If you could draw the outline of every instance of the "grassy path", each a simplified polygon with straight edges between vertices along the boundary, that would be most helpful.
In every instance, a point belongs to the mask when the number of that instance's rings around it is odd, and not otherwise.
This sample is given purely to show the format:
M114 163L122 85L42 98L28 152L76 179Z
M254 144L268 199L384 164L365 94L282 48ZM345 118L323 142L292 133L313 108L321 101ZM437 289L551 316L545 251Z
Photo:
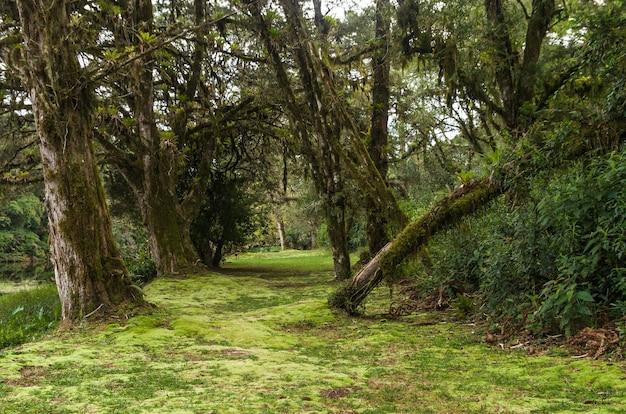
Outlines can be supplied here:
M473 327L444 322L441 314L420 314L403 321L387 320L381 317L353 318L330 312L325 301L333 288L330 257L318 252L289 252L242 256L228 263L223 273L157 280L145 288L148 299L159 306L156 312L95 328L79 328L69 333L62 333L16 348L0 351L0 413L432 413L542 413L573 412L626 413L626 364L584 360L559 355L527 356L524 351L503 351L487 347ZM382 290L369 307L384 306Z

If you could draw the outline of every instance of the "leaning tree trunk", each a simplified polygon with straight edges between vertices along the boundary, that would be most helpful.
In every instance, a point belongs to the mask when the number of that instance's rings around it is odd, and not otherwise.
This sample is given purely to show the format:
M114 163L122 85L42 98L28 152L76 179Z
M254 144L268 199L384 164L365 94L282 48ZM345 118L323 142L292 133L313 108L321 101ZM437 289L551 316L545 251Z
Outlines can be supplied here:
M114 240L102 183L94 161L92 144L93 128L94 93L85 81L77 58L79 50L71 39L68 1L61 0L18 0L17 5L19 11L24 47L19 65L24 84L30 95L44 171L45 197L49 220L51 253L61 303L63 319L69 321L83 318L102 306L112 309L124 303L143 304L143 296L133 287Z
M345 286L331 296L328 303L332 307L342 309L350 313L356 313L358 308L367 296L383 279L385 274L389 274L395 271L396 267L410 254L418 252L437 232L458 222L467 215L475 212L503 193L504 189L492 180L482 180L462 185L432 208L418 220L409 224L391 243L386 246Z

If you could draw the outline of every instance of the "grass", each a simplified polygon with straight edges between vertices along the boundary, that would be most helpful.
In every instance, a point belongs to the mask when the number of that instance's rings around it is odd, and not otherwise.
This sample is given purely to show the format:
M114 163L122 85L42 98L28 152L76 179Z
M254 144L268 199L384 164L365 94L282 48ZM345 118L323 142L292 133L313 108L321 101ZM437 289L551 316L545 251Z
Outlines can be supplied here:
M626 365L621 361L595 361L548 354L529 355L523 350L504 350L485 345L483 333L473 326L452 322L446 313L412 315L401 320L388 319L382 312L388 307L388 294L384 288L376 291L368 303L366 317L356 318L331 312L326 305L327 295L336 288L329 256L321 252L293 252L246 254L228 260L224 270L201 276L157 279L144 288L148 298L159 307L154 312L99 326L83 326L0 352L0 413L432 413L532 413L579 412L626 413Z
M27 342L47 333L57 326L60 320L60 313L61 309L56 286L50 283L40 284L25 283L20 286L12 282L8 283L4 282L0 286L0 349L5 347L18 345Z

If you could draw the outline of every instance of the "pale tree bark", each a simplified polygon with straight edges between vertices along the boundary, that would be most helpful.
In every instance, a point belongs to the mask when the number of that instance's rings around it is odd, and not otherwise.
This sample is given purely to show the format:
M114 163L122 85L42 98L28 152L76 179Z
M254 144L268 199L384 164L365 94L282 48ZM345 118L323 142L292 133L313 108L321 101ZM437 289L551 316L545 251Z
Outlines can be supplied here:
M91 314L94 310L103 308L110 311L123 304L139 305L144 303L141 292L133 287L114 240L102 183L94 161L92 144L93 128L94 93L86 79L78 61L79 46L72 42L70 19L71 2L64 0L17 0L23 40L23 51L17 63L25 86L30 95L43 165L45 188L45 198L49 219L51 254L55 272L55 277L62 305L62 318L67 321L77 320Z
M281 248L281 252L282 251L286 250L286 243L285 230L285 225L283 220L282 217L278 217L276 220L278 235L279 233L279 239Z

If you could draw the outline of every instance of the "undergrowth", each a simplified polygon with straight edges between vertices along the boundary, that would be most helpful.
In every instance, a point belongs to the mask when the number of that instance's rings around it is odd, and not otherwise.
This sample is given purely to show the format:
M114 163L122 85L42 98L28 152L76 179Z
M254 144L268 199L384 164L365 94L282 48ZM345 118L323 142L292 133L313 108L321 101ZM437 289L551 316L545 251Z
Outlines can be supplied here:
M59 323L61 308L56 286L52 284L45 284L31 289L2 294L0 292L0 349L25 343L41 336L51 331Z

